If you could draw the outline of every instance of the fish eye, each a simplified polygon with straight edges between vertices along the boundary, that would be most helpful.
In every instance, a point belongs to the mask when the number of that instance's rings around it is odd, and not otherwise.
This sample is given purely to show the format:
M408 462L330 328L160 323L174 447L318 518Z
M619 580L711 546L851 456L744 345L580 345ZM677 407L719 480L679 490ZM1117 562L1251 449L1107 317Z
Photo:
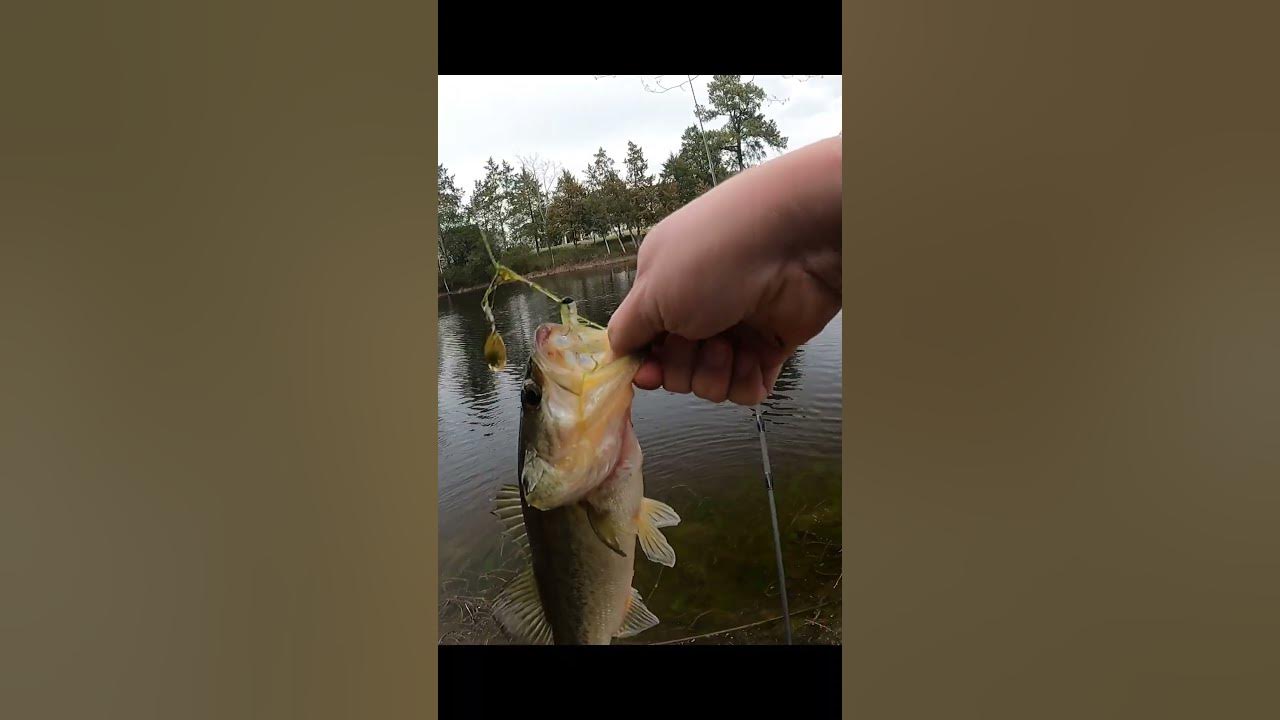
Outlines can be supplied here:
M522 387L521 398L524 405L531 407L537 407L541 399L541 391L537 384L531 380L527 380Z

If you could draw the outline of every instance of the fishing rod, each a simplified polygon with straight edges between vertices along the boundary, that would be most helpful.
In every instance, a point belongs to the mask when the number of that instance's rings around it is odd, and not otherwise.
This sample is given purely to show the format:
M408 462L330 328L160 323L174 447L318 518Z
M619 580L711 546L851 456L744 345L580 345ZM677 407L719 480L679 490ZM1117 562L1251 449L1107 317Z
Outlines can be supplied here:
M788 599L785 582L785 574L771 468L768 453L763 420L758 407L753 406L752 411L760 442L765 483L768 497L784 624L786 644L792 645L791 622L788 605ZM694 93L693 77L687 75L687 82L695 105L695 115L699 122L699 134L707 154L709 172L713 187L719 185L702 121L701 108Z
M772 475L762 415L757 406L753 406L752 411L760 441L763 470L769 503L773 537L786 639L787 646L792 644L791 622L788 606L788 599L785 582L785 576ZM692 76L686 75L687 81L695 107L695 115L698 119L699 134L707 154L708 168L713 188L718 185L711 153L702 121L702 112L695 93Z
M783 616L786 644L792 645L791 620L788 605L788 597L785 582L785 573L772 475L762 415L757 407L753 406L752 411L759 437L762 456L763 470L769 505Z

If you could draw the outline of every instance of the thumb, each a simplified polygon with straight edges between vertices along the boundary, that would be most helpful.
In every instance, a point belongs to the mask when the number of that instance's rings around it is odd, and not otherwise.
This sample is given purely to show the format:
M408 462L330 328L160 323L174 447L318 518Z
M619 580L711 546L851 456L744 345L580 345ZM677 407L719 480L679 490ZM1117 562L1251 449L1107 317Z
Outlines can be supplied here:
M610 344L614 352L621 355L637 351L655 339L664 330L655 305L650 299L644 285L636 283L610 318L607 330Z

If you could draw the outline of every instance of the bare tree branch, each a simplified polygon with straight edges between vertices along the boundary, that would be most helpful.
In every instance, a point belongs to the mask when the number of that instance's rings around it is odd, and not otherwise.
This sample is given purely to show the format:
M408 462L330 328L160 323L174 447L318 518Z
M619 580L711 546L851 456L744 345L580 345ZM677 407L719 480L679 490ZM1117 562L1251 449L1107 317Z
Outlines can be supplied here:
M540 201L539 208L544 230L550 242L550 225L547 211L556 182L563 167L558 163L535 153L529 156L517 155L522 171L526 170L530 172L539 186Z
M654 94L663 94L670 91L687 85L691 86L692 80L701 76L687 76L687 79L671 86L666 86L662 84L662 78L667 77L664 75L654 76L654 84L661 89L655 90L650 87L642 75L641 79L642 86L645 90Z

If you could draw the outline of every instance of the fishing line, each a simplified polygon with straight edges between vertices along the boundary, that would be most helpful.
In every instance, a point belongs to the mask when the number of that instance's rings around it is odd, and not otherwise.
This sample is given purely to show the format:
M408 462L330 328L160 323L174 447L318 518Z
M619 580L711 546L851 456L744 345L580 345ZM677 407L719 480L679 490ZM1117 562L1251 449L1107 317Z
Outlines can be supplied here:
M785 574L773 482L762 415L757 407L752 406L752 410L760 441L763 470L769 505L783 616L786 644L792 645L791 620L788 605L788 599L785 581Z
M757 407L753 405L752 410L760 441L765 482L769 501L773 537L784 623L786 644L792 645L791 623L785 581L785 575L772 477L762 416ZM695 114L699 119L699 133L707 153L708 166L713 188L719 184L714 171L714 165L706 138L705 130L701 124L701 109L694 94ZM691 93L694 91L692 77L687 77Z
M496 321L493 314L492 297L497 288L504 283L521 282L550 299L561 306L562 319L565 324L571 323L569 317L564 314L566 305L572 308L573 322L582 325L604 331L605 327L576 313L576 305L571 298L562 298L552 293L536 283L497 261L489 244L486 233L481 228L480 233L483 244L494 267L495 272L488 287L481 300L481 307L490 325L491 330L484 344L484 355L491 370L498 373L506 367L507 356L505 343L498 331Z

